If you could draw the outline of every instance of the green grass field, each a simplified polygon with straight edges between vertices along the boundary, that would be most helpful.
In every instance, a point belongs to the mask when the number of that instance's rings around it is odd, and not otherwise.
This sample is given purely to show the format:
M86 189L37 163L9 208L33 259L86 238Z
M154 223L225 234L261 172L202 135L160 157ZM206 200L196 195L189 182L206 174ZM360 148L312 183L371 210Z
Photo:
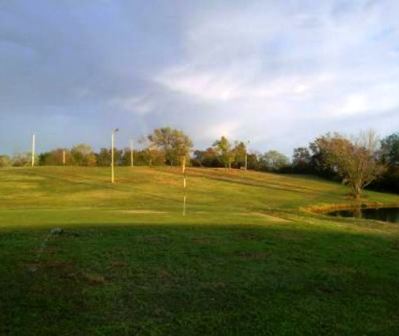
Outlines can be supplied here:
M310 213L307 209L311 207L351 203L344 186L314 178L217 169L188 169L187 215L182 217L183 183L179 170L170 168L117 168L117 184L109 184L109 168L52 167L0 169L0 335L395 335L399 335L399 225L363 220L335 218ZM363 201L399 205L399 196L370 192L366 192ZM62 234L49 235L50 230L58 227L64 229Z

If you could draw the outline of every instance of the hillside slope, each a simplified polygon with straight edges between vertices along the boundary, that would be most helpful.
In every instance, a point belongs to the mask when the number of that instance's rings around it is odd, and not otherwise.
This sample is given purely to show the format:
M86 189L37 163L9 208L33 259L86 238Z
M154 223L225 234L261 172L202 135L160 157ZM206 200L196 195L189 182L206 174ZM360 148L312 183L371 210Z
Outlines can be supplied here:
M49 224L74 222L77 215L78 223L91 223L102 222L106 219L113 223L150 221L157 223L173 221L185 223L201 218L205 221L217 222L233 215L247 217L257 213L274 211L295 212L300 208L325 204L343 204L351 202L347 188L341 185L310 177L281 175L256 172L218 169L189 169L187 177L187 217L181 218L184 193L182 175L177 168L133 168L125 167L117 169L117 184L109 184L109 168L57 167L36 167L38 168L6 169L0 170L0 224ZM363 199L368 202L399 203L399 197L381 193L366 192ZM26 212L27 217L22 216ZM55 211L57 215L51 213Z
M350 202L345 186L313 178L217 169L188 169L187 216L182 216L183 187L180 170L168 168L117 168L117 184L109 184L109 168L51 167L0 169L0 335L397 335L399 331L399 229L398 225L364 220L333 218L300 210L320 204L341 204ZM379 193L366 192L364 200L368 202L398 203L398 196ZM63 228L62 232L49 233L51 228Z

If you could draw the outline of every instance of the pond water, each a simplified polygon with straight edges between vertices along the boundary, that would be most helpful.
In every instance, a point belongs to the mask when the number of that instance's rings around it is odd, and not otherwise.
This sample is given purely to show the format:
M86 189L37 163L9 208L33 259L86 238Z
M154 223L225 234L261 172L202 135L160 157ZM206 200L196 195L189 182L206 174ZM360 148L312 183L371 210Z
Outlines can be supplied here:
M369 219L384 221L395 223L399 223L399 208L357 208L355 209L334 211L327 214L336 217L351 217Z

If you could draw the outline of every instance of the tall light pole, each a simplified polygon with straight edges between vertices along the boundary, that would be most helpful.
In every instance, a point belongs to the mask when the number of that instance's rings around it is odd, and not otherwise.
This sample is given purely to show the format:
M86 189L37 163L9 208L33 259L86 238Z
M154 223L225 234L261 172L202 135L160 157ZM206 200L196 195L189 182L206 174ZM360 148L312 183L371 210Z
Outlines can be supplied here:
M245 151L245 170L247 170L248 166L248 146L250 142L248 141L246 142Z
M32 137L32 153L31 164L33 168L35 164L35 134L33 134Z
M119 131L119 129L117 128L112 130L111 143L111 183L113 183L115 182L114 165L114 151L115 133Z
M130 141L130 155L131 167L135 166L134 165L134 146L133 148L134 143L132 139Z

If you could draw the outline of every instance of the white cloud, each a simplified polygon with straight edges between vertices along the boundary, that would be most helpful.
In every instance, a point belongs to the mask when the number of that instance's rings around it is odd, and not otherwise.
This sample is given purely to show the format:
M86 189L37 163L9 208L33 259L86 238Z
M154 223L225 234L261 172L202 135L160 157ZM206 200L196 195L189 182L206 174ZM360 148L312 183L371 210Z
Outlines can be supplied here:
M0 108L11 113L1 115L0 142L8 141L12 115L27 116L31 113L32 127L46 127L36 121L39 114L58 114L78 116L95 137L100 127L106 133L111 122L142 134L156 127L167 125L184 129L192 136L197 146L207 146L223 133L237 139L250 139L252 146L261 150L274 147L289 152L292 147L305 143L321 133L335 130L356 133L358 129L376 126L383 132L395 131L399 126L399 24L397 17L399 2L390 0L370 1L270 1L258 0L238 2L228 0L192 2L169 1L164 3L109 1L82 6L44 1L36 9L22 2L6 4L7 11L0 10L0 29L2 33L0 44L1 75L0 84ZM92 123L94 115L98 123Z
M252 2L241 8L230 8L224 11L200 13L188 27L184 43L186 57L156 74L154 80L167 89L215 108L218 115L238 126L233 133L243 137L250 135L263 143L272 136L275 144L288 134L295 134L294 138L306 138L330 130L338 130L353 120L352 129L357 132L357 118L382 115L391 110L399 109L399 71L397 55L399 26L391 11L399 7L387 1L373 6L360 2L344 8L336 1L328 1L315 4L310 7L288 4L273 5L263 2ZM399 115L394 121L399 125Z
M111 99L109 103L110 107L121 109L121 110L140 115L144 115L148 114L154 110L155 108L154 102L149 98L142 96L129 96L127 97L120 97Z

